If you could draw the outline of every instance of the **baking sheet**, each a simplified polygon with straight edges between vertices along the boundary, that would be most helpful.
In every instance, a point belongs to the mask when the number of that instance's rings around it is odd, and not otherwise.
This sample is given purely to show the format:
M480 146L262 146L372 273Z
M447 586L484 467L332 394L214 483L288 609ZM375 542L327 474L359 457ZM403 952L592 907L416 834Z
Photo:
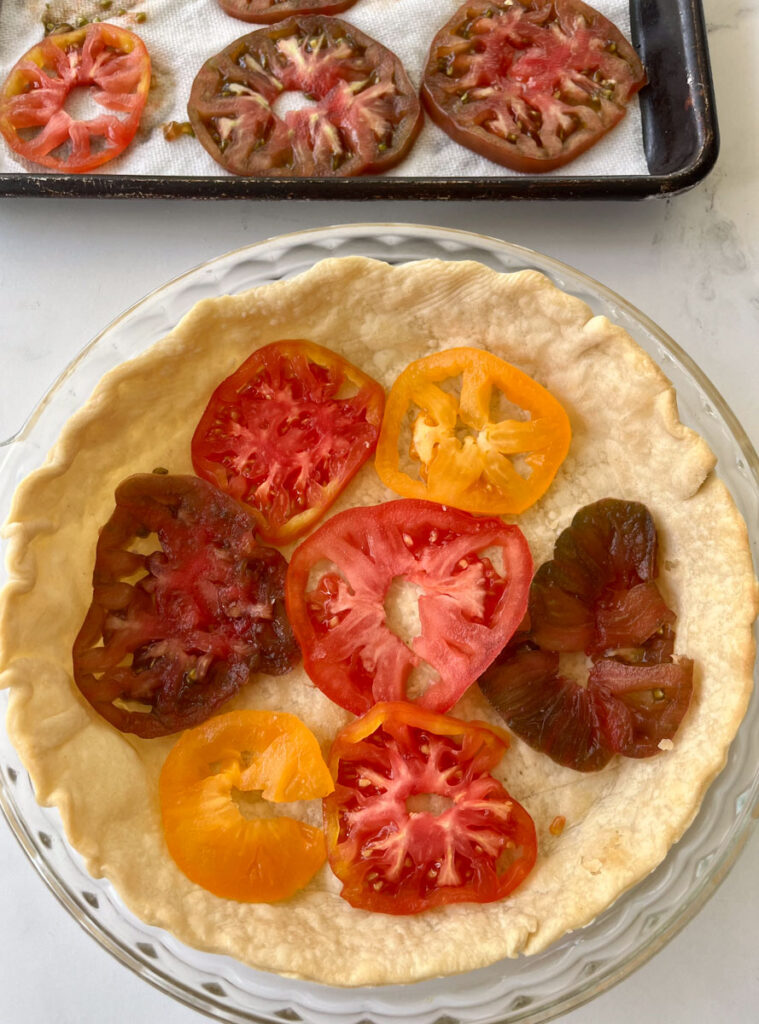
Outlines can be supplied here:
M7 195L39 194L101 196L328 198L489 198L531 196L549 197L646 195L683 188L682 167L668 167L661 176L651 171L660 154L658 125L670 106L663 99L674 78L685 89L697 88L687 59L705 52L705 42L691 31L701 17L699 0L596 0L595 6L637 42L658 69L639 103L635 99L622 123L591 150L566 167L547 175L519 175L458 145L428 119L409 157L385 176L350 179L237 179L218 166L194 138L183 136L171 143L163 139L162 125L170 120L186 120L186 100L194 77L203 62L234 39L258 27L227 16L214 0L115 0L106 12L98 0L0 0L0 75L5 75L21 54L41 39L43 21L76 23L77 18L102 18L136 31L147 44L153 63L153 84L138 136L123 155L103 166L103 173L64 175L48 173L17 157L5 144L0 152L0 190ZM461 4L454 0L394 0L361 0L341 16L398 53L415 84L419 83L432 36ZM675 120L678 139L695 115L696 107L685 105ZM656 64L662 44L680 59ZM676 152L688 161L689 139Z

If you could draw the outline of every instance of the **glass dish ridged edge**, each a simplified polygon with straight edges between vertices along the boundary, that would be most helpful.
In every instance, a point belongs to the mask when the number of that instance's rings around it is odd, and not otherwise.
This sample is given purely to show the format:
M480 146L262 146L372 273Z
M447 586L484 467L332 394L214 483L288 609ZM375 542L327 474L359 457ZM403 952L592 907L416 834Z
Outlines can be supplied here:
M233 1022L305 1021L309 1024L491 1024L548 1021L610 988L650 958L694 916L725 876L745 842L759 805L759 701L755 692L724 769L708 791L696 820L654 873L624 895L587 927L566 936L542 954L498 963L466 974L399 987L338 989L255 971L229 958L190 949L169 934L139 921L124 906L108 880L91 878L65 837L57 810L37 805L30 780L3 727L0 731L0 804L12 829L42 878L82 927L121 962L164 992L218 1020ZM325 257L362 255L397 264L425 258L478 261L504 273L533 267L622 327L652 356L676 387L681 418L703 435L718 456L718 470L749 526L753 563L759 564L759 457L724 400L683 350L643 314L594 280L556 260L498 240L462 231L400 224L358 224L307 231L271 239L210 261L158 289L112 323L73 360L18 433L0 445L0 518L5 519L17 483L42 463L66 420L84 403L103 373L161 339L197 301L294 276ZM7 707L8 692L0 691L0 709Z

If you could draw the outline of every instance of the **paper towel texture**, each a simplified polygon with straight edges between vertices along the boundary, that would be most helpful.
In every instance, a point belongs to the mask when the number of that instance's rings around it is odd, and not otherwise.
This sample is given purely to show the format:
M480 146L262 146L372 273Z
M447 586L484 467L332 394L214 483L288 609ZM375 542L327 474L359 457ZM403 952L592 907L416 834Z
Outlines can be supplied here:
M163 123L187 120L186 104L194 77L205 61L237 38L261 27L234 19L223 12L215 0L114 0L106 11L101 5L107 0L0 0L0 76L3 80L19 58L42 39L45 21L76 23L77 17L100 18L130 29L143 39L151 56L154 78L137 137L123 154L100 168L100 173L132 175L201 176L229 176L192 136L183 136L172 142L165 141L162 130ZM414 85L419 86L432 38L460 6L460 0L360 0L340 16L399 55ZM453 142L428 117L410 156L387 174L404 177L502 177L519 175ZM634 99L623 122L584 155L553 174L600 176L647 174L639 107ZM629 39L630 31L628 0L596 0L593 6L615 23ZM16 156L3 141L0 151L0 173L49 171ZM135 21L138 11L147 15L144 23Z

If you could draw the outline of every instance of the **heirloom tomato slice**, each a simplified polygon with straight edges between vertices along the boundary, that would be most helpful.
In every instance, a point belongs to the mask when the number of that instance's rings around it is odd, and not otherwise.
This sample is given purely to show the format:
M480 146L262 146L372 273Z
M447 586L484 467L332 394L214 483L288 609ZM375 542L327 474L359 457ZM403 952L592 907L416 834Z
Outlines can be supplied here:
M548 391L522 371L487 351L471 348L453 348L411 363L396 380L388 396L376 457L376 469L385 485L404 497L427 498L474 513L502 514L523 512L546 492L568 451L571 437L569 418L561 405Z
M334 15L346 10L354 4L357 0L219 0L221 8L229 15L240 20L253 23L270 24L283 20L291 16L301 16L309 14Z
M291 18L238 39L207 61L194 80L187 110L198 140L221 166L238 175L340 177L381 173L398 163L410 149L420 129L422 120L419 98L399 59L382 45L338 18L313 15ZM278 113L275 102L286 92L302 93L308 105Z
M169 754L160 774L159 793L164 834L169 851L177 866L193 882L223 898L248 902L271 902L287 898L306 885L327 859L323 831L292 817L278 815L272 805L322 798L334 790L333 782L315 737L295 715L278 712L243 710L222 714L184 733ZM252 794L254 798L249 804L238 794Z
M384 403L384 391L378 383L336 353L306 340L274 342L257 350L215 390L192 438L192 461L197 473L251 508L259 521L260 536L275 544L288 543L307 530L323 514L371 454L376 446Z
M527 619L479 682L482 691L517 735L561 764L584 772L602 769L615 752L630 757L649 757L659 752L661 742L671 740L686 713L692 693L693 661L673 657L675 615L665 602L657 584L657 532L649 511L639 503L607 499L582 508L556 540L553 559L539 567L531 586ZM591 667L583 683L562 673L561 654L584 654Z
M526 878L536 861L536 832L530 815L490 773L500 761L508 743L482 722L467 722L428 712L406 702L377 704L368 714L347 726L335 739L329 760L336 790L323 801L330 867L343 884L341 895L354 907L391 914L415 914L435 906L461 902L491 902L506 897Z
M125 29L105 23L92 23L83 28L48 36L25 54L11 70L0 95L0 130L11 148L24 158L57 171L80 173L92 170L120 154L134 138L147 97L151 78L151 64L147 50L140 38ZM87 120L77 120L64 108L73 90L88 89L94 102L104 109L102 114Z
M461 6L432 42L422 86L422 99L432 119L457 142L498 163L521 172L538 173L553 170L569 162L593 145L621 120L632 97L646 82L645 72L633 47L607 18L579 0L474 0Z
M332 517L295 550L288 572L286 590L288 615L304 654L304 665L312 680L332 701L359 715L379 701L415 700L421 707L438 712L447 711L495 657L525 615L532 563L527 542L519 529L494 518L479 518L429 502L409 500L347 510Z
M116 509L99 534L93 578L93 600L72 650L76 685L94 708L116 728L145 737L161 736L201 723L259 672L277 675L289 671L301 657L284 611L285 560L278 551L257 544L254 520L239 503L196 477L147 474L127 478L115 491Z

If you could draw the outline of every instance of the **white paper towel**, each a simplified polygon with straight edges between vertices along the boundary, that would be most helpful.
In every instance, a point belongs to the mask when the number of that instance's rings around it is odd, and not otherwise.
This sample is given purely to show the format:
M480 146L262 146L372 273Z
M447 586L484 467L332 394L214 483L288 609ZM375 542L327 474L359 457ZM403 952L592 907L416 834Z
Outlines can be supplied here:
M107 12L95 0L0 0L0 79L4 80L14 63L43 37L43 21L76 23L77 17L98 17L138 33L150 52L154 72L151 91L137 137L123 154L100 168L101 173L134 175L223 176L227 174L193 137L183 136L172 142L165 141L162 130L164 122L187 120L186 105L194 77L205 61L237 38L259 27L227 16L214 0L114 0ZM432 38L460 6L461 0L360 0L340 16L399 55L414 85L419 86ZM409 156L388 174L397 176L474 177L488 176L505 177L517 174L453 142L447 135L427 118L421 133ZM638 100L634 100L621 124L589 151L554 174L602 176L647 174ZM627 0L596 0L594 6L614 22L629 39L629 10ZM47 173L46 169L20 159L3 143L0 149L0 174L27 170ZM147 15L144 23L135 21L138 11Z

